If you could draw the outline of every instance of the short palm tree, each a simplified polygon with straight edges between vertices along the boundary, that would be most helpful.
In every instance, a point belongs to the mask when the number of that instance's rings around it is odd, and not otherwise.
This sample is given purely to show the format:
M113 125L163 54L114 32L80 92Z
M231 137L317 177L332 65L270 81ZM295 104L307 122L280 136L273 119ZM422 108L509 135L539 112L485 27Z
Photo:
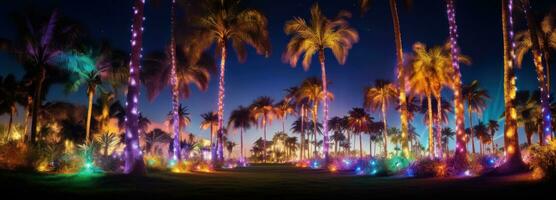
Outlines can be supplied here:
M304 58L302 62L304 68L308 70L313 56L318 53L319 62L321 66L323 92L325 97L323 100L323 106L324 122L328 122L328 102L327 95L328 91L325 64L325 49L331 49L336 59L340 64L344 64L347 58L348 52L354 43L358 42L359 36L356 30L349 25L347 19L351 17L351 13L342 10L335 19L328 19L321 11L319 6L316 3L311 9L311 19L308 24L304 19L297 17L287 22L284 28L286 34L291 36L284 54L284 59L289 62L291 66L296 66L301 55L304 54ZM328 159L328 144L329 137L326 123L324 123L324 150L325 159Z
M232 47L235 51L240 62L245 61L247 53L246 46L250 46L254 48L258 54L263 54L268 57L270 50L269 34L267 28L268 22L265 16L259 11L243 7L240 0L208 0L206 1L201 1L201 6L193 9L199 9L194 13L201 13L192 18L191 29L195 38L191 40L192 46L192 52L199 54L204 50L208 49L214 44L217 54L221 56L219 71L218 113L218 160L223 162L223 149L222 138L223 134L224 98L225 89L224 84L225 65L229 48Z
M362 134L368 130L368 123L372 121L372 117L370 117L368 113L362 108L351 108L353 109L348 112L348 124L353 133L357 134L359 135L359 139L360 159L364 158L363 157L362 138Z
M211 151L211 155L214 156L216 155L216 150L215 146L213 142L214 134L214 130L218 128L218 117L216 113L214 112L206 112L208 113L201 114L202 121L201 122L200 128L203 130L211 129L210 130L210 141ZM216 157L212 157L212 159L216 159Z
M96 142L100 145L100 147L102 150L102 155L106 157L109 156L109 151L113 150L120 142L120 138L114 133L103 133L101 134L96 136L95 138Z
M454 130L453 130L449 127L444 127L442 130L442 142L444 150L444 152L448 152L449 151L448 147L449 145L449 141L453 139L456 134Z
M161 143L165 144L167 143L171 144L168 146L172 146L171 142L172 138L170 134L160 129L156 128L151 131L147 132L144 133L144 140L146 144L146 146L145 151L152 155L155 155L156 153L154 148L157 143Z
M498 121L494 120L489 120L488 123L487 127L490 134L490 136L492 139L491 144L491 148L493 154L495 151L495 146L494 141L496 133L499 130L499 126Z
M372 111L376 111L379 109L381 109L383 125L384 127L388 127L387 122L387 118L386 114L388 106L391 102L396 101L397 96L398 96L396 87L388 81L384 80L376 80L374 86L366 88L365 91L364 102L364 106ZM388 156L387 147L387 130L383 128L383 140L384 138L383 147L383 154L385 157Z
M470 85L464 85L462 89L462 95L464 100L467 104L467 111L469 116L469 120L470 126L468 127L473 127L473 120L472 116L473 112L477 113L481 113L486 107L487 100L489 99L488 91L482 88L477 80L473 80ZM472 153L475 154L475 145L473 131L475 130L470 128L471 132L470 134L472 146Z
M245 157L244 156L243 139L243 135L244 131L250 128L252 124L257 124L257 123L256 119L252 117L251 111L249 108L241 106L239 106L239 107L231 112L230 117L228 121L228 128L237 129L241 130L240 131L240 161L244 161Z
M486 125L481 121L479 121L479 123L473 127L475 134L475 138L476 136L479 141L480 147L480 152L479 150L480 155L483 155L484 151L484 142L489 140L490 136L488 132L488 129Z
M290 100L286 97L285 99L275 104L275 113L277 118L282 121L282 132L285 132L285 121L286 121L288 116L294 113L295 107L293 103L294 102Z
M254 101L250 106L249 108L251 111L252 118L256 119L258 121L257 123L259 127L263 126L263 137L264 141L267 141L266 132L267 124L271 124L275 116L275 114L273 104L273 99L269 97L265 96L263 96L254 100ZM266 162L266 151L263 151L263 161ZM263 144L263 149L266 149L266 144L267 143Z

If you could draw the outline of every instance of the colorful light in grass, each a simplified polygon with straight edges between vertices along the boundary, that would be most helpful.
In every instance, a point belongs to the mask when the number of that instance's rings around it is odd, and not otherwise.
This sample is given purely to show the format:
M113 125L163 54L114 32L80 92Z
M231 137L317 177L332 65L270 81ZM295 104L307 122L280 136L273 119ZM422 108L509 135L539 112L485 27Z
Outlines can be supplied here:
M312 169L320 169L321 167L321 165L319 161L317 160L312 160L310 166Z
M338 171L338 167L336 165L332 164L333 165L329 165L328 170L333 173Z

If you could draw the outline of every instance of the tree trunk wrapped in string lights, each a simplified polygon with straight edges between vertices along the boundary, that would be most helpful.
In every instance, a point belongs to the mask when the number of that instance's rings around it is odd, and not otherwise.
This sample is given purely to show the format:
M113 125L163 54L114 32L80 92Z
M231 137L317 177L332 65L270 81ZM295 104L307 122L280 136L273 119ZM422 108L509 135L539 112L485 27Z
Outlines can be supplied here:
M126 101L126 115L125 119L126 129L125 143L126 141L125 152L125 174L132 174L136 175L145 174L145 167L142 152L139 143L139 123L138 98L140 90L139 77L141 66L140 67L142 48L142 37L144 17L144 0L135 0L133 6L133 20L131 28L132 35L131 40L131 53L129 67L129 76L128 91Z
M465 167L467 163L467 155L466 140L466 136L464 132L465 127L464 124L464 109L462 93L462 87L461 74L459 64L459 55L457 41L458 34L457 31L457 25L455 17L455 13L454 0L447 0L447 13L449 25L449 34L451 55L451 59L452 65L454 69L454 81L452 85L452 89L454 93L455 116L456 126L455 130L456 132L456 148L454 158L456 162L460 164L460 167Z
M224 79L225 71L225 65L227 53L226 50L226 46L225 42L221 42L223 43L219 45L221 48L220 55L221 53L221 59L219 75L219 79L218 102L218 108L217 113L218 117L218 121L217 126L218 124L217 137L217 142L216 149L212 151L216 151L216 160L221 161L221 162L224 160L223 155L223 125L224 105L224 101L223 103L225 91L224 85L225 83Z
M175 4L176 4L175 0L172 0L171 9L171 40L170 47L171 65L170 78L172 101L172 129L174 136L173 142L172 157L173 160L181 160L180 149L180 131L179 124L180 124L178 112L179 112L179 92L177 75L176 68L176 52L175 29Z
M517 111L514 104L516 96L516 85L515 62L516 58L514 50L515 49L512 13L513 7L513 0L502 0L502 23L504 52L504 91L505 113L504 138L504 147L506 156L504 165L500 167L501 173L511 172L523 167L523 162L521 157L521 153L519 149L519 144L517 132Z
M530 37L531 37L533 61L534 63L537 75L537 79L539 83L540 97L540 101L542 121L540 125L542 130L539 131L540 140L542 144L546 143L552 139L552 133L551 114L549 98L550 98L546 74L543 64L543 54L539 43L539 39L537 34L539 30L534 15L531 10L531 6L529 0L523 0L524 7L523 10L527 19L527 23Z

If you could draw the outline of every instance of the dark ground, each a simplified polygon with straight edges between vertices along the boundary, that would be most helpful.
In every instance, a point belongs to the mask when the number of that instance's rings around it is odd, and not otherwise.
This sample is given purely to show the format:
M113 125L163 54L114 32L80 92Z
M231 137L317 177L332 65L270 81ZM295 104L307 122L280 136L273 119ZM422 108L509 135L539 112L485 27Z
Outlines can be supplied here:
M517 198L530 197L537 197L550 198L556 191L553 184L544 182L533 181L528 174L502 177L448 178L432 178L426 179L391 177L354 176L348 173L332 173L322 170L301 169L282 165L269 165L267 166L254 166L246 168L207 173L172 174L159 172L150 174L145 177L129 177L122 175L85 176L71 175L51 175L6 171L0 171L0 178L2 195L8 199L35 196L54 196L60 199L161 199L213 199L217 198L226 199L328 199L332 198L341 200L408 197L412 199L426 197L430 199L444 198L457 199L464 197L477 197L477 199L508 197Z

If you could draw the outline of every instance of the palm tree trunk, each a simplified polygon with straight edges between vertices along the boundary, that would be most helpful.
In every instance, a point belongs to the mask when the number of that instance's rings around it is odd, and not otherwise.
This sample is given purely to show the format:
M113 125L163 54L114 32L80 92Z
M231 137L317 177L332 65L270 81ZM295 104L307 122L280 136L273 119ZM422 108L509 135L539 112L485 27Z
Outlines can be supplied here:
M472 153L475 154L475 144L474 137L475 139L474 131L472 114L472 110L469 104L469 100L468 102L468 109L469 121L470 125L469 130L471 139Z
M326 162L328 162L329 154L329 139L327 123L328 121L328 98L327 79L326 74L325 63L324 50L321 49L319 53L319 58L321 66L322 78L323 92L324 96L323 103L323 151L324 157Z
M7 135L6 138L6 142L9 142L11 136L13 123L13 117L15 114L15 109L13 105L12 108L10 110L10 114L8 127L8 131L6 135Z
M140 87L139 86L139 75L142 47L142 38L144 15L144 1L140 0L134 0L133 13L133 22L132 31L130 65L130 73L127 96L126 117L127 121L126 125L125 170L125 174L142 175L146 174L142 153L139 144L139 123L138 99Z
M304 121L305 113L304 105L302 105L301 108L301 135L300 152L300 160L302 160L304 159L304 155L305 139Z
M174 160L181 160L179 132L180 132L179 121L179 92L177 75L176 62L176 51L175 28L175 4L176 4L175 0L172 0L171 7L171 16L170 20L171 26L171 39L170 50L171 62L170 81L172 101L172 130L174 134L173 147L172 151Z
M517 123L516 118L517 112L514 103L516 94L516 90L515 59L513 36L513 18L512 16L513 0L502 0L502 18L504 53L504 94L505 110L504 137L504 143L506 155L506 165L499 167L508 171L512 171L520 168L524 166L519 148L519 143L517 131Z
M455 74L453 82L452 89L454 93L454 105L456 128L455 127L456 137L456 146L454 155L454 159L459 163L462 168L465 168L467 164L467 150L465 140L464 109L464 105L462 93L462 86L461 74L458 60L459 56L457 41L458 34L457 31L457 25L455 15L455 11L454 0L447 0L447 13L449 24L450 45L452 68L453 66Z
M89 88L88 95L88 106L87 115L86 128L86 132L85 143L89 145L90 139L91 119L92 115L92 108L93 98L95 93L94 90L94 86L93 88Z
M362 151L363 153L362 142L362 133L359 133L359 145L360 149L359 147L360 153L360 159L363 159L363 155Z
M382 105L382 115L384 128L383 129L383 148L384 146L383 153L385 158L389 157L388 156L387 139L387 128L388 130L386 115L386 100L383 96Z
M542 128L542 132L544 136L542 138L541 145L544 144L544 141L549 142L552 138L552 133L551 114L549 96L550 96L549 91L547 84L547 78L544 70L542 53L537 35L538 31L537 23L536 23L534 15L529 4L529 0L523 1L525 5L525 9L524 11L526 15L528 27L532 43L532 49L533 59L537 75L537 79L539 83L539 89L541 94L540 101L541 106Z
M402 134L402 152L404 157L408 158L410 153L408 145L408 118L406 97L405 76L405 72L403 64L403 50L401 37L401 33L396 0L389 0L390 10L391 12L394 31L396 50L397 63L399 88L399 96L400 114L400 118Z
M221 53L220 51L221 57L220 69L219 80L218 103L218 113L217 111L218 119L217 142L217 160L221 162L223 159L222 153L223 153L223 143L222 139L223 133L222 134L223 129L223 125L224 103L224 95L225 91L224 84L225 84L224 80L225 74L225 67L227 52L226 45L223 41L221 45L220 43L221 49Z
M39 110L42 102L42 94L43 84L46 77L46 71L43 66L40 69L40 74L38 78L37 89L36 87L35 93L33 99L34 99L33 104L32 114L31 125L31 132L30 137L31 145L34 145L36 142L38 119Z
M240 129L240 149L241 147L240 155L241 153L240 160L242 162L244 162L244 155L243 140L243 126L244 126L242 123L242 127Z
M267 138L266 133L266 116L264 116L263 119L263 132L264 136L263 149L263 162L266 163L267 150L266 145Z
M25 114L23 128L23 132L24 140L22 141L27 142L29 139L29 137L27 133L28 131L29 119L31 114L31 110L30 110L33 103L32 99L34 99L30 96L28 96L27 99L27 103L25 107Z
M428 111L428 116L429 132L428 137L429 135L429 142L428 140L429 150L429 155L432 159L434 156L434 146L433 127L433 117L432 106L432 102L431 95L427 95Z
M317 141L318 123L318 103L315 102L313 106L312 116L313 118L313 125L314 129L313 134L313 150L312 157L314 157L316 152L317 152Z
M442 102L440 92L438 92L437 99L437 117L436 122L437 120L436 131L437 147L438 155L436 155L440 158L444 158L443 157L442 138L441 128L442 120Z

